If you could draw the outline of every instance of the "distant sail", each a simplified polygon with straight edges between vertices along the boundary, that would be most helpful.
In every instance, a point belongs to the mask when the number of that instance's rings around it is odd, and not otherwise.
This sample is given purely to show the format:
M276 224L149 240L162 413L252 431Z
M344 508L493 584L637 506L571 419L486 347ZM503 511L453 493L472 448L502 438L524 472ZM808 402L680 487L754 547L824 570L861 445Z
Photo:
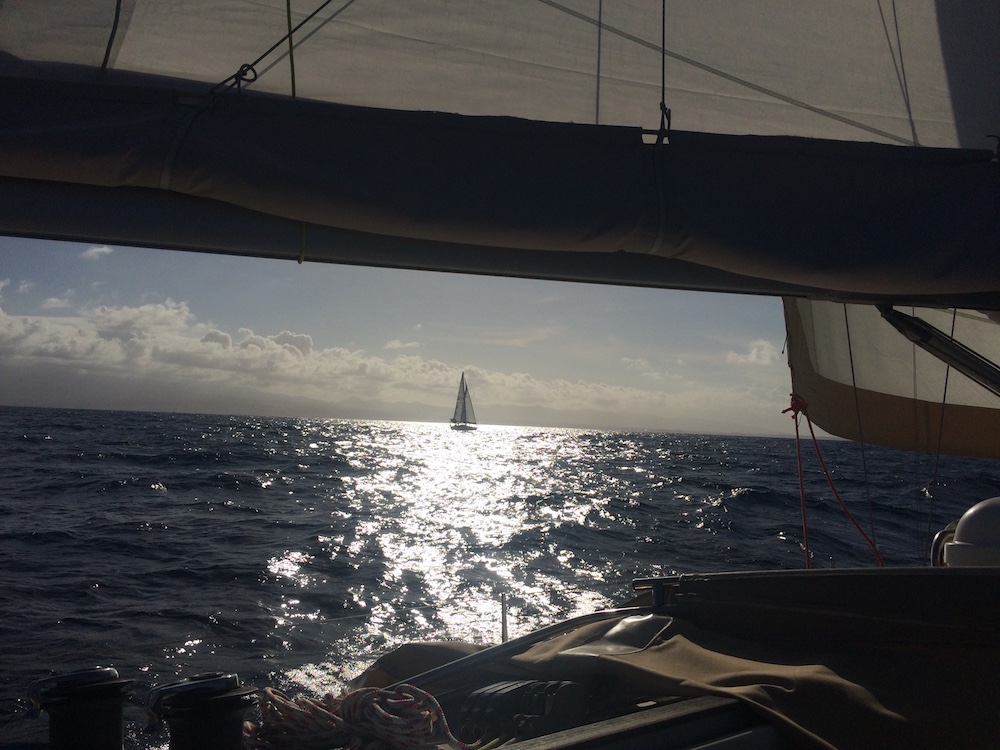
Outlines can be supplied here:
M465 376L463 372L461 377L454 414L451 420L451 425L452 429L461 430L474 430L477 426L475 415Z

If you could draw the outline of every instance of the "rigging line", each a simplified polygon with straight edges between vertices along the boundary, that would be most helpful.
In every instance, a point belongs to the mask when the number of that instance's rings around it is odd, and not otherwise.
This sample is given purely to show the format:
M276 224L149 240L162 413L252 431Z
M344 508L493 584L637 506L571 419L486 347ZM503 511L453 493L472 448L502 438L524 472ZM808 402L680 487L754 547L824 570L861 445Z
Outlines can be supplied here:
M836 113L828 111L739 77L681 54L660 48L655 44L610 25L602 24L605 31L683 63L699 69L743 87L798 108L803 109L817 115L878 136L887 140L906 145L912 145L911 140ZM591 25L598 23L595 19L567 7L553 0L536 0L559 11Z
M915 343L911 342L911 393L913 428L913 443L912 450L915 456L919 448L920 440L919 442L918 428L919 420L917 399L918 387L918 374L916 356L917 348ZM911 316L916 316L916 308L911 305Z
M115 8L114 18L111 30L109 36L104 56L98 75L98 79L102 78L109 63L120 20L122 0L117 0Z
M241 71L213 86L212 92L228 84L229 88L239 85L242 72L247 69L253 70L255 66L267 57L289 38L291 34L298 31L334 1L332 0L325 0L317 8L308 15L287 34L280 39L267 50L251 63L241 66ZM357 0L346 0L344 4L298 42L295 46L299 46L312 37L315 33L354 3ZM286 54L282 54L272 63L263 69L259 75L254 70L255 76L247 83L251 83L270 70L279 62L284 59Z
M319 23L296 43L295 45L296 49L309 40L329 23L335 19L345 10L355 2L355 0L347 0L343 5L334 12ZM261 71L261 75L265 74L282 61L286 55L282 54L277 57L273 62L268 65ZM318 13L323 8L321 7L301 23L295 27L294 31L298 31L301 27ZM324 3L324 6L329 3Z
M848 509L836 487L831 474L823 457L808 411L808 403L799 395L793 392L790 399L790 406L781 413L791 412L795 425L800 488L800 501L802 508L804 538L806 534L805 501L800 443L799 426L799 416L804 415L806 420L817 457L828 484L835 498L847 517L859 532L872 549L875 555L878 567L884 567L884 560L873 537L869 537L861 527ZM808 540L806 540L807 563L806 568L810 567L809 563Z
M935 496L933 489L937 484L943 436L943 430L947 400L947 394L950 377L951 365L946 363L938 430L938 438L934 458L933 471L931 481L930 505L927 516L927 529L925 537L926 547L924 555L926 560L929 556L932 539L932 518L935 502ZM957 317L957 307L954 306L950 334L950 338L954 341Z
M875 533L874 517L865 445L863 434L861 413L850 332L847 303L843 303L846 336L851 374L852 390L854 398L860 449L861 453L864 482L869 518L869 524L871 536L871 542L878 555Z
M910 399L912 408L913 444L911 452L913 463L912 475L915 483L919 481L920 473L919 446L920 442L919 435L919 407L917 399L918 387L917 351L916 344L911 342L911 395ZM918 537L915 541L917 559L926 559L926 554L924 546L924 540ZM917 501L917 514L921 512L920 506L921 500L918 496ZM916 307L911 305L911 316L916 316ZM928 528L931 523L928 519Z
M874 538L874 530L871 537L864 531L850 512L843 500L835 485L831 474L823 458L817 438L810 418L807 411L804 411L815 451L829 486L841 508L849 519L872 549L875 555L878 567L885 567L883 557Z
M808 529L804 483L803 466L801 452L801 444L799 428L799 412L793 409L793 418L795 430L795 441L800 493L800 510L802 522L803 540L805 556L805 565L806 569L811 569L811 558L808 535Z
M881 1L877 3L880 16L887 43L904 103L912 135L912 145L919 145L907 84L902 48L902 40L900 34L895 0L892 0L892 12L896 46L894 47L885 14L883 10Z
M660 110L661 114L659 138L660 144L669 139L669 134L671 127L671 112L666 103L666 0L662 0L661 5L661 87ZM664 212L661 206L661 220L665 220Z
M288 53L290 70L291 88L291 97L296 98L296 83L294 59L294 50L292 20L291 5L291 0L286 0L286 13L288 33L287 35L289 52Z
M669 111L666 107L666 20L666 0L662 0L661 5L661 99L660 103L661 115L661 131L664 126L664 118L669 120Z
M651 246L646 252L651 255L658 255L666 233L667 218L666 213L666 196L664 170L664 151L663 146L668 140L670 128L670 112L665 103L665 55L662 54L665 50L666 20L665 22L666 0L662 0L661 8L661 99L659 107L661 115L659 129L656 137L654 153L654 170L657 193L657 202L658 216L657 233Z

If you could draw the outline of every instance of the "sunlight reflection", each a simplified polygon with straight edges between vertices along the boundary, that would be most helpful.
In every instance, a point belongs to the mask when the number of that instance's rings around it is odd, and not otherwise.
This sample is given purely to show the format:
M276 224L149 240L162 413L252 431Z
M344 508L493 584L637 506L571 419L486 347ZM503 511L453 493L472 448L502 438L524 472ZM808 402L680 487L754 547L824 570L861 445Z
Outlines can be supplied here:
M356 476L352 483L360 511L369 503L378 503L381 522L359 523L347 551L357 556L374 537L388 562L382 585L404 605L432 604L432 614L424 621L434 624L435 635L490 642L499 640L501 591L510 597L512 616L521 613L531 618L526 627L537 625L538 618L608 605L603 595L552 594L550 589L563 589L567 585L545 567L564 568L572 553L517 548L516 539L560 525L586 525L588 517L607 500L594 491L584 491L567 498L559 489L566 484L561 474L571 467L581 448L572 431L539 430L532 428L486 426L473 434L456 432L441 424L407 424L396 431L391 449L398 459L380 455L379 471ZM370 630L384 629L400 615L388 601L373 603ZM365 450L358 444L340 445L349 458L362 459ZM602 573L579 570L590 582L603 580ZM533 565L532 560L545 556L545 565Z
M310 556L302 552L286 551L282 557L272 557L267 564L268 571L280 578L286 578L301 586L306 586L312 581L311 576L302 572L302 567L309 562Z
M638 571L625 555L639 543L653 549L662 544L660 519L666 510L649 504L650 492L670 493L672 524L678 523L678 504L692 517L686 524L706 525L701 496L675 495L669 486L682 477L662 469L672 455L631 435L485 425L473 433L451 431L447 424L331 421L306 423L296 459L302 472L329 465L312 487L296 488L299 507L315 510L318 526L298 552L289 550L268 560L267 571L288 589L272 612L287 641L299 638L297 627L307 624L336 648L328 661L317 660L287 672L284 678L303 686L327 689L354 676L377 656L405 641L454 638L477 643L498 643L501 636L501 593L506 596L510 638L556 621L606 608L630 595L629 572L647 575L672 571L659 565ZM722 505L718 493L708 504Z

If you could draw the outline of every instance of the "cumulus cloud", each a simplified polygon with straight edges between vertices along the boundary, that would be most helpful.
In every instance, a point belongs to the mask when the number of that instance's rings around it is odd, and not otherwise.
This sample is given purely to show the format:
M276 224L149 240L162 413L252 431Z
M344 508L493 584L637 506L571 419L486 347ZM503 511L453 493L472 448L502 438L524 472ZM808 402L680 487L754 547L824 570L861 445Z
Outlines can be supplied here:
M624 363L627 369L640 370L645 370L651 366L647 360L639 358L635 358L623 357L621 361Z
M622 357L621 360L627 369L635 373L647 381L653 381L680 380L682 376L668 372L658 367L646 359L640 358L636 358Z
M194 318L186 304L167 299L164 303L152 303L134 307L117 307L99 306L91 312L89 318L92 322L99 337L106 340L118 340L122 341L143 340L158 335L181 334L193 324Z
M194 319L186 303L173 301L169 298L162 303L152 303L134 307L120 307L98 306L92 313L92 318L99 327L106 329L140 329L151 333L159 331L173 331L185 329Z
M398 339L393 339L386 343L384 347L386 349L398 349L417 348L421 346L418 342L404 342Z
M50 297L41 302L41 308L47 310L61 309L68 308L70 305L69 301L64 298Z
M91 407L287 414L302 413L312 416L367 416L396 419L444 419L452 403L461 368L415 354L405 346L378 356L338 346L317 349L310 335L287 330L272 334L241 328L236 336L198 321L186 303L167 300L161 303L118 307L102 306L76 315L0 316L0 377L8 403ZM630 427L686 431L719 431L738 414L748 414L751 420L743 431L759 431L772 411L779 421L788 387L762 370L758 371L775 382L741 387L714 387L706 382L660 380L655 387L638 388L626 385L553 377L544 380L526 372L506 372L466 366L480 418L487 422L603 427ZM754 342L743 361L766 361L774 352ZM356 405L357 413L344 414L345 405ZM725 411L716 426L709 415ZM623 359L627 367L649 362Z
M777 347L771 343L763 339L758 339L749 343L747 354L741 354L731 351L727 354L726 360L731 363L761 365L771 365L779 362L781 358L780 353Z
M293 348L304 354L308 354L312 352L313 348L313 342L311 336L304 334L298 334L288 331L284 331L272 338L275 342L283 346L288 346Z
M216 343L227 349L232 346L232 339L229 334L216 329L212 329L206 333L201 339L201 343Z
M28 292L36 286L36 283L31 281L22 281L17 288L17 292L22 294ZM2 289L2 285L0 285L0 289Z
M81 253L81 257L90 260L97 260L104 256L112 253L113 249L105 245L106 246L93 246Z

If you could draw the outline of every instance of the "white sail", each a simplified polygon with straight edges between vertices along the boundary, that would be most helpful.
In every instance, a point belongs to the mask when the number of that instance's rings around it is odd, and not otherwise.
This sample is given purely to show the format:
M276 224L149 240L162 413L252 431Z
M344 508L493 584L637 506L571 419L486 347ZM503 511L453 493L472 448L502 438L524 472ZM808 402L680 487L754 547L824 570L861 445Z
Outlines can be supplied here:
M331 4L292 2L293 52L283 38L288 30L286 3L239 0L127 0L97 5L76 0L6 0L0 10L0 46L10 58L3 67L16 75L74 76L43 69L43 63L81 65L74 79L96 81L93 69L105 69L104 82L126 71L212 84L230 79L245 63L254 65L243 86L250 91L377 108L515 117L543 121L658 127L662 79L676 128L716 133L778 135L989 148L989 129L977 128L974 119L996 124L997 6L989 2L945 3L923 0L888 5L861 0L806 4L792 0L760 0L750 5L714 0L673 0L665 4L563 0L559 3L524 0L487 4L445 0L405 3L383 0ZM661 77L661 28L666 32L665 75Z
M833 435L909 450L987 457L1000 457L1000 396L905 338L873 306L788 299L784 301L792 382L795 393L807 401L809 417ZM970 310L900 308L904 314L915 316L994 363L1000 363L1000 332L996 317Z
M452 429L467 430L476 429L477 423L470 393L467 384L464 372L461 377L454 413L451 422Z

